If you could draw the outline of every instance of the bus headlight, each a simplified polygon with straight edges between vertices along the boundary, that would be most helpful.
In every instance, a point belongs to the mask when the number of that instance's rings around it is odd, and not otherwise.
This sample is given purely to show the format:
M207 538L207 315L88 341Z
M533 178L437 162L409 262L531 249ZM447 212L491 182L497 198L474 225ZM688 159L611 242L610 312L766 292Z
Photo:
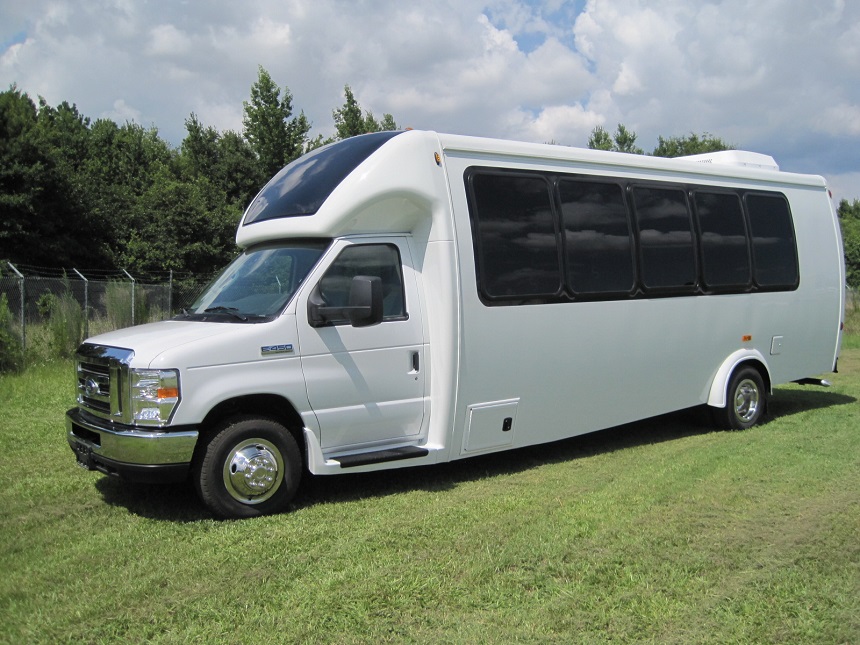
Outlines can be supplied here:
M164 370L132 369L129 374L132 423L136 425L155 426L163 426L167 424L180 399L179 375L177 370Z

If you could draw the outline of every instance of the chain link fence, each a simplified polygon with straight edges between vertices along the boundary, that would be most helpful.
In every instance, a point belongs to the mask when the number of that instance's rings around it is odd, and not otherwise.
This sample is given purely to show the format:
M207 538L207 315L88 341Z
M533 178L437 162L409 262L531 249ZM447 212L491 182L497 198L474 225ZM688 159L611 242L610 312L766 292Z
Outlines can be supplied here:
M849 288L846 291L845 318L845 334L856 334L860 333L860 290Z
M19 337L22 349L29 353L40 343L56 340L58 325L72 327L78 339L70 339L69 343L97 334L129 326L168 319L191 304L210 280L211 276L201 278L169 272L156 276L134 276L124 271L117 273L74 270L50 270L5 263L0 269L0 308L5 303L12 332Z

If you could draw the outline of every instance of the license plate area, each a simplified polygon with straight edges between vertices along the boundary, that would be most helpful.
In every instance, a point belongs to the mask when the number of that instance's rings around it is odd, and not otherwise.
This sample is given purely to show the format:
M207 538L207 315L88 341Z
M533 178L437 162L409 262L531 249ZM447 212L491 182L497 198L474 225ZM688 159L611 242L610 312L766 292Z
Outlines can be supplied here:
M88 470L95 470L96 468L92 458L92 448L85 444L79 442L71 443L71 447L75 455L76 459L78 465Z

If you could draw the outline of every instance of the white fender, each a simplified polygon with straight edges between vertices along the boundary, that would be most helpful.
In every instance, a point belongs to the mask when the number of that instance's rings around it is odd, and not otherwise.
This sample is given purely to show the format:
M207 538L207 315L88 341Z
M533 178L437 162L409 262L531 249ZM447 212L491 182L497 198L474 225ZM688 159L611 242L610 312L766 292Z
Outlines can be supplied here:
M737 366L745 361L754 360L763 365L767 373L767 383L772 382L770 376L770 369L764 356L757 349L742 349L736 351L726 358L717 372L712 383L707 402L707 404L713 407L723 408L726 404L726 393L728 381Z

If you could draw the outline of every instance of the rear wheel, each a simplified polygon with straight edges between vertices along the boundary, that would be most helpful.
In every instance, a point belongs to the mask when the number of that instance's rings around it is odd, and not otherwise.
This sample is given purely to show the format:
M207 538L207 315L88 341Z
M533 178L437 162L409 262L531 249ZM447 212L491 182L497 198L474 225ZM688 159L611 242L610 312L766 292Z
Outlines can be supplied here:
M727 429L740 430L750 428L761 420L766 408L766 393L763 380L759 371L750 366L742 366L735 371L728 383L726 395L726 407L714 409L715 420L719 426Z
M239 417L224 422L216 428L202 448L195 466L195 485L201 499L214 514L223 518L246 518L276 513L284 510L297 491L302 473L301 453L294 438L283 425L270 419Z

